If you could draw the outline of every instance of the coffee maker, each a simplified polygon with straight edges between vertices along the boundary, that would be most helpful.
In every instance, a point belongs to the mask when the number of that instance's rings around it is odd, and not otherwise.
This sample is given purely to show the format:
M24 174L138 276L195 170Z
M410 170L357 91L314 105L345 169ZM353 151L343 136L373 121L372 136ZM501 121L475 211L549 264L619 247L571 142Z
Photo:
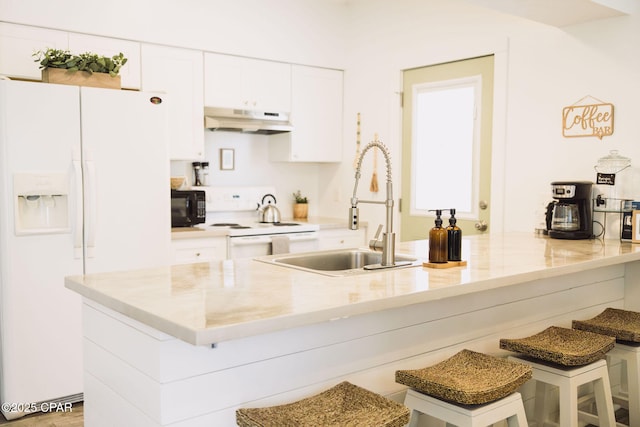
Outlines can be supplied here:
M588 181L559 181L551 183L552 197L556 200L547 204L546 217L546 223L547 233L551 238L564 239L588 239L593 237L592 209L591 200L593 183Z

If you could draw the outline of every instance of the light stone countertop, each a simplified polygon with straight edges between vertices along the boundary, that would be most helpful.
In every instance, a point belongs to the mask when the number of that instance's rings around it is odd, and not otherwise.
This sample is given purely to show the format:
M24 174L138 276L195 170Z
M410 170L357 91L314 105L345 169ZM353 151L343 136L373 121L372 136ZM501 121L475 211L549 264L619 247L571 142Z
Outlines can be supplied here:
M418 267L383 270L347 277L331 277L247 259L169 266L157 269L85 275L66 278L66 287L89 299L168 334L195 345L202 345L329 321L341 318L514 285L519 283L640 260L640 245L612 240L558 240L529 233L508 233L465 237L463 241L463 259L468 262L468 266L443 269ZM428 255L428 241L396 243L397 252L426 259Z

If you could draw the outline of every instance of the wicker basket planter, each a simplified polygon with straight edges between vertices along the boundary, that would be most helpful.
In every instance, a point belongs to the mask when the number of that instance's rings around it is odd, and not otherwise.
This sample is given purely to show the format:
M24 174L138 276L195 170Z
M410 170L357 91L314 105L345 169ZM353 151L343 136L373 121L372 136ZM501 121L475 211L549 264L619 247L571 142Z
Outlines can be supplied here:
M297 203L293 205L293 217L296 219L306 219L308 216L308 204L306 203Z
M46 68L42 70L42 82L51 83L94 87L116 89L121 89L121 77L120 75L113 77L106 73L91 73L84 71L80 71L72 72L65 69L57 68Z

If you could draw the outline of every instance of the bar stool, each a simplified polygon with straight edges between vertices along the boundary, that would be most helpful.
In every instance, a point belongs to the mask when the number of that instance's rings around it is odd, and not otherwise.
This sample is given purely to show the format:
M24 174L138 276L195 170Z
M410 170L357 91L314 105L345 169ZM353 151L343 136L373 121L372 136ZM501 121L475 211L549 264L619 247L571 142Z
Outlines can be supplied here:
M365 389L345 381L316 395L288 404L262 408L241 408L236 411L236 424L241 427L276 427L287 426L306 427L329 426L366 426L399 427L405 426L409 420L409 410L405 406Z
M418 426L418 417L420 413L427 414L453 425L461 427L484 427L506 419L509 427L527 427L527 422L521 395L515 390L531 378L531 370L528 366L466 349L435 365L417 370L396 370L396 382L409 386L404 403L411 411L410 427Z
M615 337L616 341L615 346L607 355L607 360L610 365L613 360L622 360L627 373L621 377L622 388L621 393L613 396L615 402L626 408L629 412L629 426L640 426L640 313L621 309L607 308L602 313L591 319L580 321L575 319L572 323L573 328Z
M552 326L539 333L529 337L517 339L500 339L500 347L521 354L517 356L510 356L509 360L530 364L533 371L533 379L537 381L536 388L534 416L538 426L544 425L549 414L547 386L551 385L559 387L559 395L560 427L577 427L579 416L593 421L594 416L578 409L578 387L584 384L593 383L599 423L600 427L615 427L616 425L607 367L604 358L606 353L614 347L614 338L594 333Z

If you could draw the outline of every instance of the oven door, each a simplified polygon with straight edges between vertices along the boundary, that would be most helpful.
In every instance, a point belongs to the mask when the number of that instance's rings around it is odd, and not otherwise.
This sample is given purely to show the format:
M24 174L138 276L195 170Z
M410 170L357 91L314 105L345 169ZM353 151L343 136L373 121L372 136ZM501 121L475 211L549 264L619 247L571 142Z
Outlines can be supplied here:
M245 236L230 236L228 239L228 259L249 258L274 254L274 247L277 253L286 253L305 252L318 250L319 246L318 231L307 232Z

